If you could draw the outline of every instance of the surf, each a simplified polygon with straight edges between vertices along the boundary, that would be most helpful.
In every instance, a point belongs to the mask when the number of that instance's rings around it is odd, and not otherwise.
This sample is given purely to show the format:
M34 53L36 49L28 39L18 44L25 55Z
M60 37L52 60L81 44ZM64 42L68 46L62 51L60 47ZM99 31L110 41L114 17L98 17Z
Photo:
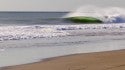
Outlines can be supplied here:
M33 25L35 26L0 26L0 41L13 40L29 39L40 38L51 37L60 36L64 36L68 34L69 33L63 32L65 31L56 30L56 29L51 27L37 26Z
M125 9L120 7L107 7L103 8L105 7L100 7L88 5L89 6L82 6L74 11L71 12L65 16L64 15L65 18L76 17L82 17L80 16L84 17L88 17L97 18L97 19L102 21L104 23L125 23L125 12L124 14L125 10Z
M97 29L102 30L102 32L105 28L105 31L120 29L124 29L125 27L125 23L120 23L122 24L88 24L72 25L37 25L21 26L0 26L0 41L15 40L30 39L46 38L57 37L72 36L76 35L71 32L78 32L78 30L93 31L97 31Z

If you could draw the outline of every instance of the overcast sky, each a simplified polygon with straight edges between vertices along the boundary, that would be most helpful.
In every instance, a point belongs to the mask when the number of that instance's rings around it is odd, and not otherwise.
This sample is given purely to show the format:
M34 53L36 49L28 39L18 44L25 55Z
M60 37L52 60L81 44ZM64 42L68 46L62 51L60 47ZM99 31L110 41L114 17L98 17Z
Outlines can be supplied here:
M105 6L114 6L125 7L125 0L0 0L0 11L71 11L83 5L90 5Z

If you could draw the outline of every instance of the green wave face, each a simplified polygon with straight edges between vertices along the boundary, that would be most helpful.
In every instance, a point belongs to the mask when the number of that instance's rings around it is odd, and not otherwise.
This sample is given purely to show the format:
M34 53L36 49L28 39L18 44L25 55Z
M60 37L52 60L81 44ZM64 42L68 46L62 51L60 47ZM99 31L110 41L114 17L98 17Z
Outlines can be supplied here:
M72 22L79 23L102 23L102 21L96 18L92 17L89 17L80 16L76 17L70 17L66 19L70 21Z

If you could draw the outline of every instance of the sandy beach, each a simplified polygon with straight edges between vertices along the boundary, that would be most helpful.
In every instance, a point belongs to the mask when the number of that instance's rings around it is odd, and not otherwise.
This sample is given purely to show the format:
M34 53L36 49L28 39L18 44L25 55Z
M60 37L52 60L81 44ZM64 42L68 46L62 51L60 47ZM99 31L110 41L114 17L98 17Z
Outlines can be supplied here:
M66 56L59 57L47 59L43 61L35 63L27 64L23 65L19 65L10 67L1 68L0 70L125 70L125 50L121 50L119 51L114 51L102 52L90 53L82 54L78 54Z

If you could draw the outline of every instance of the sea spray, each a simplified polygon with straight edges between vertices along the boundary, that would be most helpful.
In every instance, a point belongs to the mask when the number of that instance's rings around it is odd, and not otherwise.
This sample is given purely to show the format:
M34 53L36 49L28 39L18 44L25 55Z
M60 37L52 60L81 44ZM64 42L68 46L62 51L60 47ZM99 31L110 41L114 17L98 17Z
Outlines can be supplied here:
M90 6L83 6L74 11L66 15L65 17L75 17L82 16L89 17L93 17L101 20L105 23L124 23L125 21L125 12L124 14L125 10L124 8L116 7L108 7L102 8L104 7Z

